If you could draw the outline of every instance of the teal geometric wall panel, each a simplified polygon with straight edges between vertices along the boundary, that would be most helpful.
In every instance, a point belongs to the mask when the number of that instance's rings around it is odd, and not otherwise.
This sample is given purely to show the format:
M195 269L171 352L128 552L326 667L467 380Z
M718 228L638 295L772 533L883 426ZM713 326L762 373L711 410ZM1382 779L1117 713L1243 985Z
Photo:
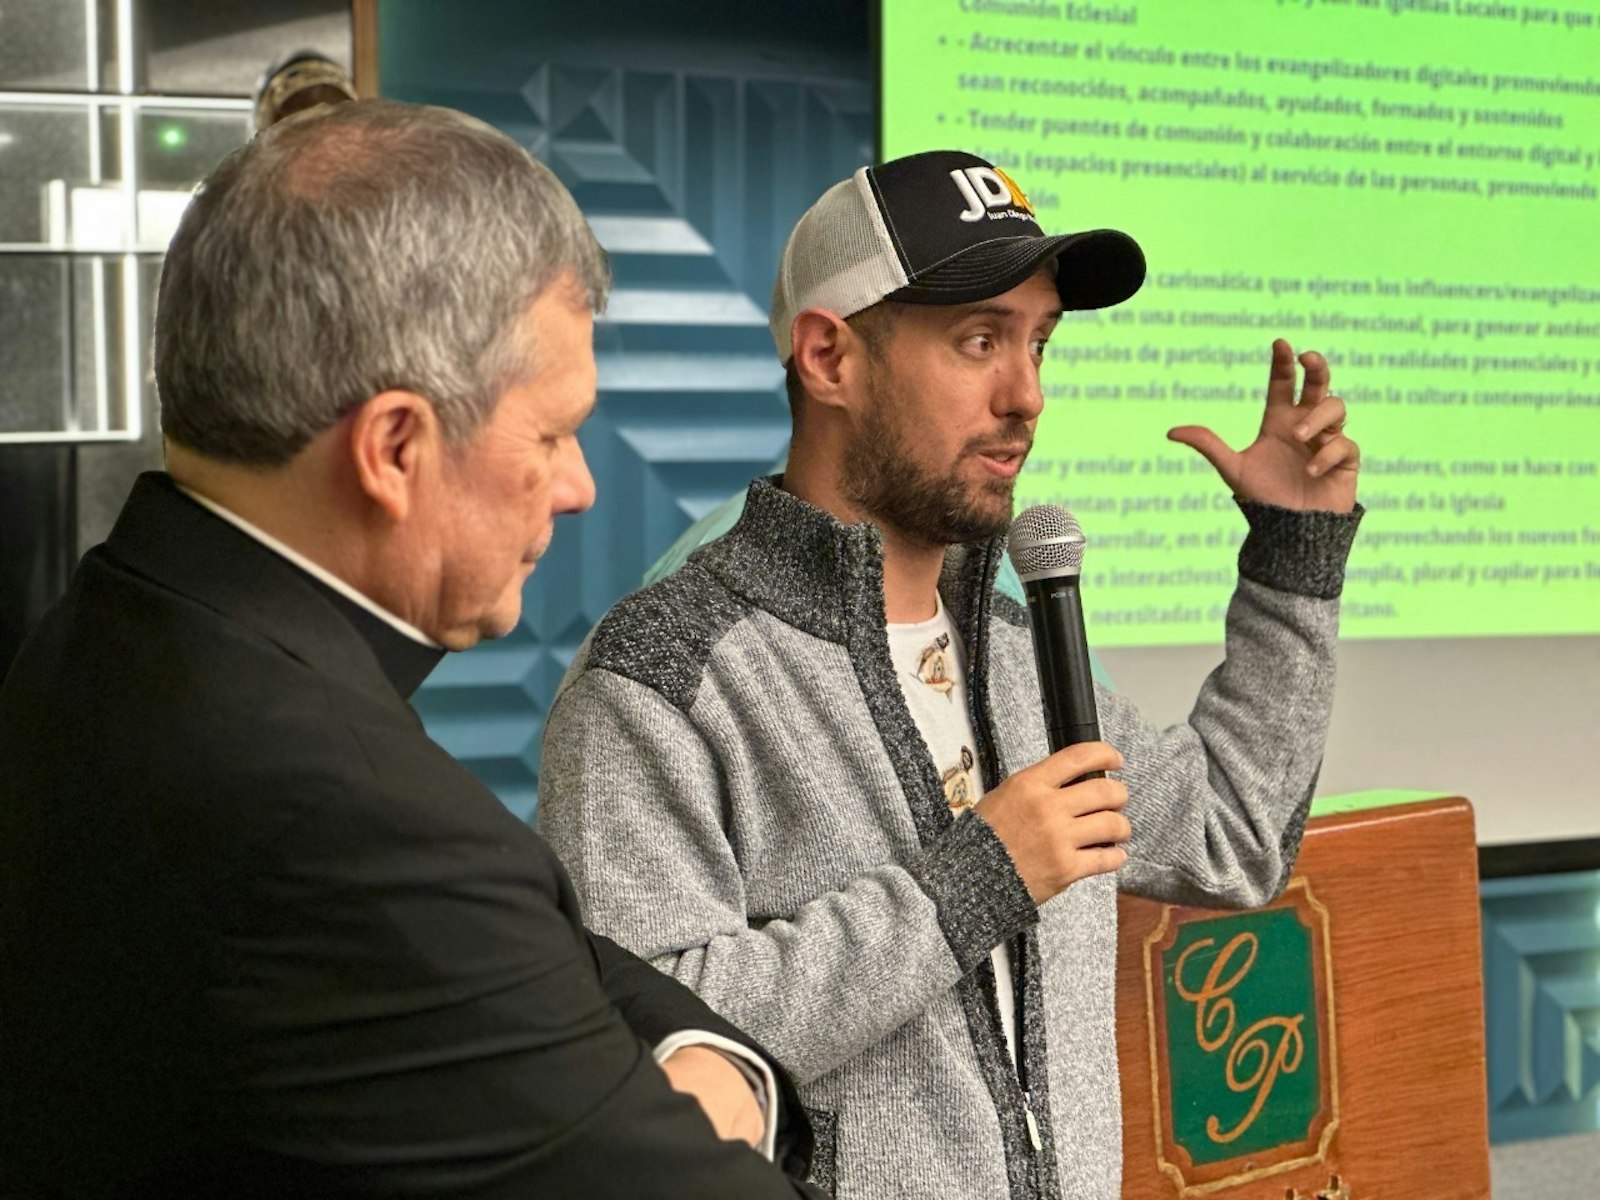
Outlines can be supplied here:
M1491 1140L1500 1141L1600 1130L1600 870L1486 880L1481 884L1483 955L1488 1023L1487 1042Z
M555 542L525 588L523 619L512 636L447 659L414 700L431 735L526 818L536 805L539 741L550 698L582 638L689 524L770 467L786 450L790 419L765 315L779 253L790 227L822 190L871 160L874 110L863 38L858 62L820 72L775 69L770 50L752 44L744 55L724 37L713 49L717 67L697 67L693 47L632 48L609 56L605 37L623 24L612 7L594 9L586 32L569 12L562 37L544 36L534 15L515 23L492 6L471 6L480 21L447 25L439 7L388 3L380 8L382 92L395 98L459 107L501 128L552 167L578 200L610 256L615 282L608 308L596 325L599 405L579 437L597 482L597 505L586 515L558 520Z

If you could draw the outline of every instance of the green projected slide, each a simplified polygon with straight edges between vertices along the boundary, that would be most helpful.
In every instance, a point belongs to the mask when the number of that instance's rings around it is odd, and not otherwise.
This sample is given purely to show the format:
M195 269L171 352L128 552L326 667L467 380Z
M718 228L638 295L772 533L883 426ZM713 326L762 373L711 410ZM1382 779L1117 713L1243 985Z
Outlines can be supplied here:
M1208 463L1163 436L1173 424L1207 423L1237 448L1255 435L1272 337L1327 354L1364 456L1361 499L1369 510L1346 584L1344 633L1366 638L1600 633L1600 0L1515 5L1487 0L1148 0L1135 4L998 0L882 0L882 157L947 146L982 154L1015 178L1049 233L1108 226L1131 232L1145 248L1151 273L1140 295L1116 310L1068 315L1052 341L1043 377L1048 406L1018 492L1022 503L1061 502L1078 516L1090 539L1084 590L1094 642L1109 646L1217 641L1243 523Z

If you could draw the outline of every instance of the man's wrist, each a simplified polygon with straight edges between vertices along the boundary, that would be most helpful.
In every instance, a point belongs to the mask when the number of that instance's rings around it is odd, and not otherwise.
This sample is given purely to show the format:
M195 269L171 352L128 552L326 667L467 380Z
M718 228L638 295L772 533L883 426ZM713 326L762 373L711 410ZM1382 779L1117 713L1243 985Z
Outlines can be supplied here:
M1237 501L1250 527L1239 554L1239 575L1272 589L1320 599L1338 598L1342 589L1345 565L1365 510L1358 504L1348 514L1321 510L1292 510L1254 500Z
M701 1030L682 1030L669 1035L654 1048L653 1057L659 1065L679 1051L691 1047L701 1047L717 1052L743 1075L753 1094L762 1116L764 1125L761 1139L755 1149L771 1162L775 1157L776 1136L779 1120L777 1083L770 1064L752 1049L724 1036Z
M988 958L994 948L1039 919L1037 908L1004 843L980 813L972 813L955 821L905 868L934 902L941 929L963 976Z

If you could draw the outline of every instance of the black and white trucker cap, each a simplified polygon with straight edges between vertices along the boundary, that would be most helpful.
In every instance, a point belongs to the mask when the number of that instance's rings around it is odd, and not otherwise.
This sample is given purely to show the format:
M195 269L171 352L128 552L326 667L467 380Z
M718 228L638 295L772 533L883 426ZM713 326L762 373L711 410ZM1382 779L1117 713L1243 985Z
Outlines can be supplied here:
M1070 311L1108 307L1132 297L1145 279L1145 259L1137 243L1125 233L1109 229L1045 236L1025 195L1005 172L974 155L957 151L927 151L863 169L827 190L796 224L783 251L769 311L770 327L781 363L792 356L790 337L795 315L816 306L845 318L884 299L925 304L961 304L994 297L1022 283L1043 265L1054 260L1062 306Z

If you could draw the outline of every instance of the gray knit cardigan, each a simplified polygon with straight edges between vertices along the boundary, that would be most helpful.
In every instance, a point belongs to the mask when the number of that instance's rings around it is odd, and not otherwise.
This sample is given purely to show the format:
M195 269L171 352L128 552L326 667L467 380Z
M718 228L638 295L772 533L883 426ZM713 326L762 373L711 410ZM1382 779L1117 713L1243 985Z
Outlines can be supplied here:
M1176 902L1253 906L1273 898L1288 880L1318 771L1332 702L1338 597L1359 514L1299 513L1250 503L1222 664L1207 678L1188 722L1159 731L1121 694L1097 690L1103 736L1123 752L1133 839L1121 874L1082 881L1036 909L1003 846L982 819L951 820L937 770L905 705L886 641L880 534L870 525L848 526L759 479L738 524L668 577L620 602L579 649L551 711L544 736L538 824L572 873L591 925L675 976L770 1048L792 1070L818 1133L815 1178L843 1199L909 1197L1114 1199L1120 1195L1121 1123L1113 1012L1117 888ZM950 550L940 588L967 645L973 713L986 789L1048 753L1026 613L992 586L1004 542ZM1010 938L1018 977L1020 1066L1010 1063L994 999L990 950Z

